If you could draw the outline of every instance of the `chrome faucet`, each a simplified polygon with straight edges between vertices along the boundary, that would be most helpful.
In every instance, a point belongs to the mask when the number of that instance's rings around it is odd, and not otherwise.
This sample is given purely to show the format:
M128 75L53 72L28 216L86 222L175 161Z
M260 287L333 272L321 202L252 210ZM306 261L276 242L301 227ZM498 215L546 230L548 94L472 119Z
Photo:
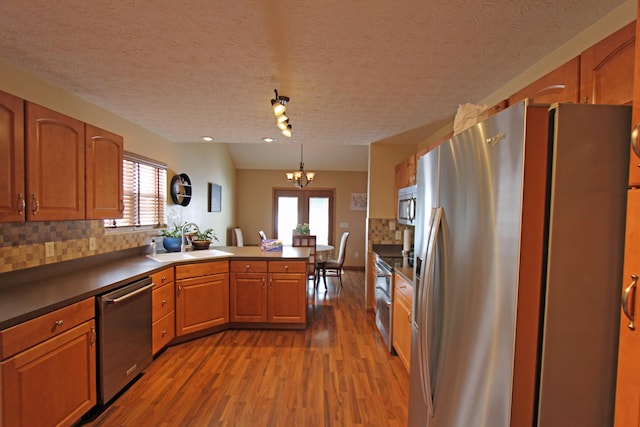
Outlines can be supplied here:
M186 249L184 241L185 230L190 226L194 226L198 232L199 233L200 231L198 226L194 223L185 223L181 228L181 238L180 242L181 252L185 252Z

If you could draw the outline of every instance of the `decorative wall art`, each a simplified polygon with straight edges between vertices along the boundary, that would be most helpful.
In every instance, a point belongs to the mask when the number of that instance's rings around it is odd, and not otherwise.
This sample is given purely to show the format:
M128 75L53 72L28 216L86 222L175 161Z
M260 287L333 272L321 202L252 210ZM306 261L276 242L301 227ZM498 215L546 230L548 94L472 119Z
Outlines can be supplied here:
M367 207L367 193L351 193L351 210L358 211L366 211Z
M221 212L221 186L216 184L208 183L208 212Z

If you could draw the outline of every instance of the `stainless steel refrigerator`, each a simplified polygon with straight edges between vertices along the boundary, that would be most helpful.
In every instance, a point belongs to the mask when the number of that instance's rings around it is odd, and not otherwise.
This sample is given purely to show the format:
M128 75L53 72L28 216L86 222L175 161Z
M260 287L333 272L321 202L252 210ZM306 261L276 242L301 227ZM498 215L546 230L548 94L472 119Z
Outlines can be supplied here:
M418 160L418 192L415 240L416 255L409 407L409 425L437 427L610 426L613 419L619 310L618 289L622 279L622 269L631 107L576 104L535 106L523 101L453 137Z

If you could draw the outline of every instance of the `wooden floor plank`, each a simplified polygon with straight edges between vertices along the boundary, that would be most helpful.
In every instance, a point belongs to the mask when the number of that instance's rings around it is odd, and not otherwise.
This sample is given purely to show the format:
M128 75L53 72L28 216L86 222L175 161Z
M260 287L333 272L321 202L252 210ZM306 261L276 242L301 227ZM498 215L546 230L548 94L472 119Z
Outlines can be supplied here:
M398 358L389 354L374 324L373 313L366 313L364 301L364 273L348 270L343 276L343 288L339 289L337 279L328 279L328 291L321 287L314 295L310 288L309 327L301 331L229 330L170 347L161 354L138 380L105 409L80 423L86 427L113 426L365 426L407 426L408 375Z

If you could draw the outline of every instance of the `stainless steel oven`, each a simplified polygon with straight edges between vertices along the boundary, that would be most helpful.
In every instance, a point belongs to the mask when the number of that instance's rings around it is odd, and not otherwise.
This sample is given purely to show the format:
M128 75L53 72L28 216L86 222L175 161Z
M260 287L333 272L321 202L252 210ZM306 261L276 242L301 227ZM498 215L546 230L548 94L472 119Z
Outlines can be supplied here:
M392 268L380 257L376 255L376 273L375 292L376 308L375 323L382 337L390 352L393 352L392 345Z
M114 291L98 296L96 302L98 314L98 399L100 404L104 406L108 402L143 371L152 362L152 281L149 277L124 286Z

